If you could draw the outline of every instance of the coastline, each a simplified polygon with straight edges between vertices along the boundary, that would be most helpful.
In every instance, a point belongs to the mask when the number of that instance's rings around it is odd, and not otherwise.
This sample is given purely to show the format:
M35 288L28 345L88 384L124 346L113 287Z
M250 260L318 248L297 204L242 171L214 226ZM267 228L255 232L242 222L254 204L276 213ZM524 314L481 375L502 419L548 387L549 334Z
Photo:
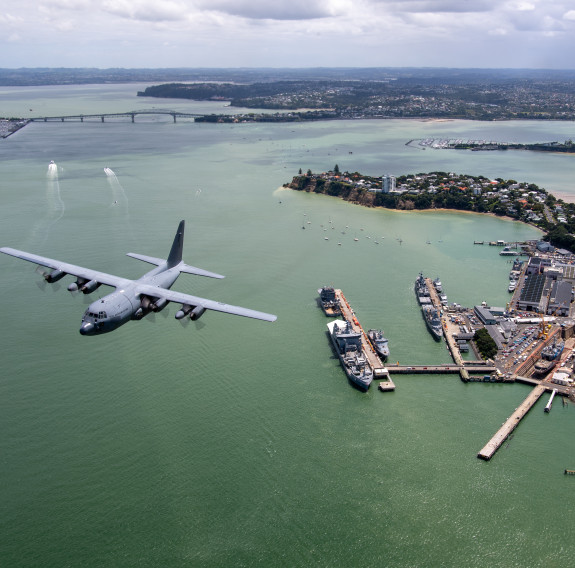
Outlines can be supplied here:
M534 223L512 217L508 215L498 215L492 212L487 212L473 211L464 209L442 208L402 209L387 207L380 205L374 205L372 202L368 203L363 203L355 199L346 199L338 195L333 195L323 192L316 192L320 195L328 197L332 197L363 207L371 209L379 209L392 212L403 213L420 213L433 214L438 213L478 215L487 216L523 224L537 230L541 237L547 233ZM275 193L279 190L303 191L307 193L317 193L308 189L298 189L291 186L291 183L287 183L276 189Z

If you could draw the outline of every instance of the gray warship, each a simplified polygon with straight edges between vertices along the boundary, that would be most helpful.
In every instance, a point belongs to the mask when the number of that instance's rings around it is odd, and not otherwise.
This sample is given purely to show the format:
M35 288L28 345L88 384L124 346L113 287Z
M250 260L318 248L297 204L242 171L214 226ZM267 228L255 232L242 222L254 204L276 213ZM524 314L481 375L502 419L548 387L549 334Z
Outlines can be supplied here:
M373 379L373 371L365 357L362 348L361 333L354 331L349 321L336 320L327 324L329 334L342 366L349 380L362 390L367 391Z
M384 361L388 358L389 354L389 350L388 339L384 337L382 330L370 329L367 334L371 344L382 361Z
M326 316L331 317L337 317L342 315L340 307L333 287L323 287L318 290L319 298L319 303Z
M438 311L434 307L426 305L422 305L422 311L426 324L428 328L435 340L440 341L443 336L443 331L440 316Z

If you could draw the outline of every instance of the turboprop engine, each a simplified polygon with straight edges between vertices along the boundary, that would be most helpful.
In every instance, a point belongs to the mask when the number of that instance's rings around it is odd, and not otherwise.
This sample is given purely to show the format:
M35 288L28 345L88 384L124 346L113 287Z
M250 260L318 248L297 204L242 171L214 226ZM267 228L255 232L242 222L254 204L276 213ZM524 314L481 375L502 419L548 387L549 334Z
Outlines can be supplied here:
M207 309L201 306L196 306L191 312L189 316L192 321L196 321L197 320L205 313L206 310Z
M101 286L101 283L100 283L95 280L91 280L83 285L80 289L84 294L88 294L94 291Z
M54 283L62 279L66 274L65 272L56 269L51 272L44 275L44 278L46 282L50 283Z
M150 308L153 312L157 313L161 311L167 306L169 302L167 299L161 298L150 304Z
M78 277L76 281L70 284L67 288L70 292L75 292L79 290L83 292L84 294L88 294L94 291L102 285L95 280L86 281L86 279Z
M188 315L192 321L196 321L205 313L206 309L201 306L193 306L184 304L181 309L175 314L175 318L179 320L183 318Z

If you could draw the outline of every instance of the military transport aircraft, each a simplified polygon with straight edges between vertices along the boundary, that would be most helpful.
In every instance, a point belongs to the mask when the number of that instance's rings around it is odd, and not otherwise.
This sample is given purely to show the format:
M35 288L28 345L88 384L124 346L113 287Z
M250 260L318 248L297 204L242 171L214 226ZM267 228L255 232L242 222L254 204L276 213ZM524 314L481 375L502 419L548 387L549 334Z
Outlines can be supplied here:
M110 332L131 320L139 320L151 312L159 312L172 302L181 304L181 308L175 315L176 319L181 319L187 316L192 320L198 320L207 309L272 322L278 318L273 315L173 291L170 288L182 272L215 278L224 278L224 276L185 264L182 260L185 221L181 220L167 260L128 252L128 256L157 266L138 280L131 280L70 264L7 247L0 248L0 252L47 267L50 271L43 274L45 280L49 283L57 282L69 273L77 279L67 287L70 292L80 291L86 294L93 292L103 284L114 287L115 291L93 302L84 314L79 332L83 335L95 335Z

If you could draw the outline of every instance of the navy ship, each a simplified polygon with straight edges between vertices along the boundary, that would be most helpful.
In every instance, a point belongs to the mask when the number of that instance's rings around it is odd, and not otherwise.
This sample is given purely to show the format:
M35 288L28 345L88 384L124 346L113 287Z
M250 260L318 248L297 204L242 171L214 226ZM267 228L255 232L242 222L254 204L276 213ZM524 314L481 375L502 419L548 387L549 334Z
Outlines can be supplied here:
M342 315L340 307L333 287L323 287L318 290L319 296L319 301L320 305L326 316L331 317L337 317Z
M556 363L554 360L539 359L534 365L533 376L537 378L542 378L546 376L554 367Z
M364 391L367 391L373 379L373 371L365 357L362 348L361 333L354 331L349 321L336 320L327 324L330 336L343 368L348 378L359 388Z
M370 329L368 332L368 337L373 347L378 355L382 361L385 361L389 355L388 339L384 337L382 330Z
M415 286L414 287L416 296L420 305L429 304L431 303L430 294L426 283L422 273L420 272L418 277L415 282Z
M555 341L551 344L547 345L541 352L541 358L548 361L554 361L559 358L563 351L564 347L564 342L560 340L559 341Z
M422 308L422 312L427 326L429 330L433 336L437 341L441 340L443 336L443 332L442 327L440 316L437 310L433 307L424 305Z

